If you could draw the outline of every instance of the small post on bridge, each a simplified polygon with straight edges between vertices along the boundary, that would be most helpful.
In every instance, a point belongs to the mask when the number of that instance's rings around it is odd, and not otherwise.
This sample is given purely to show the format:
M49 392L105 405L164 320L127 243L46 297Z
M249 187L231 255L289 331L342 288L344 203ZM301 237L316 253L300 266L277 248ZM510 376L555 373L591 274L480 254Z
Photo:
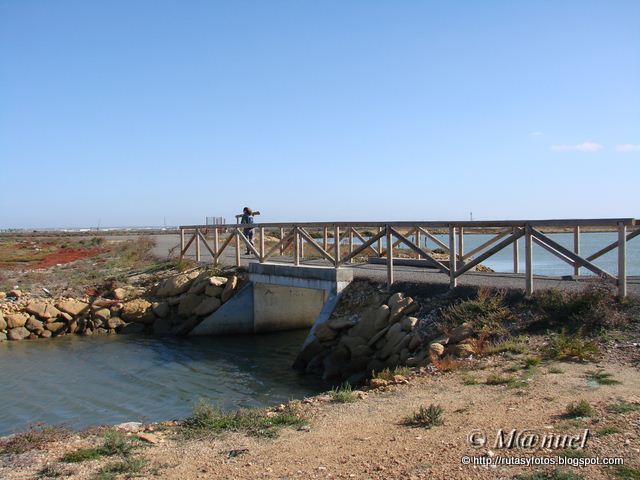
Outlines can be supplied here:
M528 223L525 227L525 276L526 282L525 288L527 296L531 296L533 291L533 268L532 253L533 249L532 240L532 228Z
M349 243L349 254L350 256L353 252L354 240L353 227L349 227L349 239L348 237ZM349 263L353 263L353 258L349 258Z
M386 231L387 253L387 288L390 290L394 280L393 275L393 241L391 229L389 225L386 225Z
M217 227L214 227L214 254L215 252L214 261L214 265L217 265L219 261L219 232Z
M519 273L519 241L517 238L513 243L513 273ZM512 231L513 234L515 234L517 229L515 226Z
M196 243L195 247L196 251L196 262L200 262L201 260L200 241L200 234L199 236L200 231L197 227L195 230L195 237Z
M284 228L282 227L280 227L279 232L280 236L280 240L282 240L284 237ZM280 246L280 255L282 256L284 253L284 244L281 243Z
M456 241L456 228L453 226L449 226L449 254L450 284L450 288L453 289L457 286L457 280L455 275L457 262Z
M240 267L241 265L241 254L240 249L241 247L240 236L238 228L235 228L235 241L236 253L235 251L236 257L236 266Z
M295 266L299 266L300 262L300 253L301 241L298 231L297 227L294 227L294 264Z
M260 252L259 250L260 257L259 261L261 264L264 260L265 250L265 231L264 227L260 226L259 228L260 238Z
M180 228L180 260L182 260L184 256L185 240L185 236L184 229L182 228Z
M335 269L339 268L340 262L340 230L338 226L334 226L334 253Z
M580 227L575 225L573 234L574 246L574 253L579 256L580 254ZM580 272L580 267L578 263L576 262L574 266L574 275L579 276Z
M618 286L618 294L619 298L625 298L627 294L626 262L626 227L624 222L618 222L618 278L617 282Z

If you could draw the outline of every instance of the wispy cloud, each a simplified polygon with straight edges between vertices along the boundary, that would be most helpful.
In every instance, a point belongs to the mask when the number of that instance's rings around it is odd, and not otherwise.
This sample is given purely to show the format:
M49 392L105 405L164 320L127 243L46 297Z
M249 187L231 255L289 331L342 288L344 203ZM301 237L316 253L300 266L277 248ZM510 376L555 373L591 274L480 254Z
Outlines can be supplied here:
M580 144L572 145L552 145L551 149L555 151L567 151L590 152L596 152L602 149L603 145L593 142L585 142Z
M528 136L533 137L538 137L543 135L543 132L537 131L533 131L529 133Z
M616 150L620 152L626 152L624 153L633 152L640 152L640 144L621 144L616 146Z

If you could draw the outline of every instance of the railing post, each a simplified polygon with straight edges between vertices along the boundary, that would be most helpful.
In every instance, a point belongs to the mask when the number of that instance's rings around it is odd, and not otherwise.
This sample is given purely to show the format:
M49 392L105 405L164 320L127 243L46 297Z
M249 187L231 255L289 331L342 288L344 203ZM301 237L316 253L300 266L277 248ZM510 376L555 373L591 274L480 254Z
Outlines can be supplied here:
M304 259L304 239L300 234L299 237L299 246L300 258L303 259Z
M526 286L525 284L526 295L528 296L532 295L533 291L533 262L532 255L533 251L531 227L528 223L525 227L525 272Z
M416 231L415 235L416 245L419 247L417 248L422 248L421 245L421 232L419 227L416 227ZM420 259L421 256L418 252L417 254L417 258Z
M219 232L217 227L215 227L214 230L214 250L215 254L214 259L214 265L217 265L219 260Z
M236 228L234 229L235 233L235 237L236 257L236 266L240 267L241 265L241 256L240 250L241 246L240 239L239 230L240 229Z
M626 262L626 227L623 222L619 222L618 225L618 286L618 296L621 298L625 298L627 294Z
M574 253L579 256L580 254L580 227L575 225L573 233L574 249ZM579 276L580 272L580 267L578 263L575 263L574 270L574 275Z
M282 227L280 227L279 232L280 236L280 240L282 240L284 237L284 228ZM280 249L280 255L282 256L284 253L284 244L281 243L280 246L279 251Z
M184 256L185 240L185 233L183 228L180 228L180 260L182 260Z
M513 272L515 273L519 273L519 241L517 238L513 243ZM513 234L515 234L517 228L515 226L512 231Z
M377 242L378 258L381 258L382 256L382 237L380 237ZM381 233L382 231L382 227L378 227L378 233Z
M464 253L464 228L460 226L458 234L458 244L459 250L458 254L462 265L464 263L463 259Z
M339 268L340 260L340 230L338 226L334 226L334 251L335 269Z
M449 226L449 254L450 284L450 288L453 289L457 286L457 280L455 275L457 262L456 241L456 228L453 226Z
M349 243L349 255L351 255L353 251L353 242L354 240L353 227L349 227L349 239L348 237ZM349 258L349 263L353 263L353 258Z
M391 229L389 225L386 225L386 231L387 253L387 288L390 289L394 281L393 270L393 242Z
M294 265L299 266L300 262L300 238L297 227L294 227Z
M265 252L265 231L264 227L260 226L259 228L260 238L260 257L259 262L263 264Z
M326 251L328 251L328 227L323 227L323 249Z
M195 230L195 239L196 243L195 247L196 251L196 262L200 262L201 261L201 257L200 242L199 230L197 227Z

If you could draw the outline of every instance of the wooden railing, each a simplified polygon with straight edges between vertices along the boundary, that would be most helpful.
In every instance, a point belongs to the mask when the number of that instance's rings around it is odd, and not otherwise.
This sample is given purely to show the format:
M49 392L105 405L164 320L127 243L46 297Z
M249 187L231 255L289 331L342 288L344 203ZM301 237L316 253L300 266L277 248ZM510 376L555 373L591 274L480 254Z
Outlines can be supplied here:
M246 224L180 226L180 258L184 257L195 241L195 261L201 261L201 243L209 252L217 264L223 253L231 244L235 243L235 264L241 266L241 248L247 248L252 256L262 263L273 257L291 251L294 265L299 265L305 260L305 245L336 269L350 263L359 255L368 254L386 258L388 285L394 283L394 249L402 245L416 256L449 277L450 287L455 289L458 278L500 251L511 246L513 253L513 273L519 273L520 252L518 240L524 237L525 285L527 295L533 292L533 243L538 245L572 267L576 276L582 267L618 286L619 297L627 294L627 266L626 243L640 234L640 227L634 218L616 219L543 220L527 221L409 222L342 222L320 223L272 223L252 224L257 238L252 245L245 235ZM593 229L617 231L617 240L585 258L580 253L580 234ZM618 272L614 275L595 265L592 261L615 249L618 251ZM490 240L467 252L464 249L465 234L492 233ZM573 233L573 250L565 247L548 236L549 231L556 232ZM448 260L439 259L432 250L426 248L428 239L448 256ZM449 235L446 243L437 238L436 233ZM268 246L266 240L271 232L276 238Z

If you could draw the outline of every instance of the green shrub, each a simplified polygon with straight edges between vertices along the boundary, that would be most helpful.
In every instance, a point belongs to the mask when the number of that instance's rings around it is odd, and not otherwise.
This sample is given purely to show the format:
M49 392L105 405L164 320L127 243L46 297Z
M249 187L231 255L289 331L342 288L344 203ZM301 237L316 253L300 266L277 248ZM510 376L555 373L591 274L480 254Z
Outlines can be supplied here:
M589 402L583 399L576 403L570 403L566 408L565 416L569 418L587 417L591 417L596 413L592 407Z
M146 460L141 458L127 457L121 461L109 463L98 471L96 477L97 480L111 480L121 475L125 478L131 478L138 475L146 464Z
M333 402L340 403L349 403L354 402L358 399L353 392L350 383L345 383L338 387L333 388L330 393Z
M405 418L404 423L406 425L427 428L443 425L443 421L442 417L443 413L443 408L438 405L431 404L428 407L420 406L418 411L413 413L410 417Z
M449 331L464 323L468 323L475 333L484 333L491 336L501 334L505 332L504 324L513 320L514 317L511 311L504 303L505 292L493 291L486 289L480 289L477 294L476 298L463 300L455 304L445 307L440 311L438 323L439 328L443 331Z
M576 335L568 336L563 330L560 334L552 336L547 346L543 349L543 353L547 358L554 359L576 360L589 361L597 359L599 355L599 351L598 347L594 342Z
M606 436L619 433L622 431L620 429L614 426L607 426L609 427L604 427L598 430L596 433L599 436Z
M289 406L284 411L271 414L259 409L243 409L233 412L226 412L202 400L194 407L193 414L182 422L180 428L182 435L188 438L201 438L222 433L226 431L241 431L253 436L270 437L275 437L279 428L287 426L299 426L307 423L297 413L293 407Z
M598 371L592 371L587 373L586 376L588 380L598 383L600 385L609 385L620 384L621 382L612 378L614 376L610 373L608 373L603 370Z
M623 414L626 413L640 410L640 405L623 401L619 401L618 403L614 404L608 406L607 410L611 413Z

